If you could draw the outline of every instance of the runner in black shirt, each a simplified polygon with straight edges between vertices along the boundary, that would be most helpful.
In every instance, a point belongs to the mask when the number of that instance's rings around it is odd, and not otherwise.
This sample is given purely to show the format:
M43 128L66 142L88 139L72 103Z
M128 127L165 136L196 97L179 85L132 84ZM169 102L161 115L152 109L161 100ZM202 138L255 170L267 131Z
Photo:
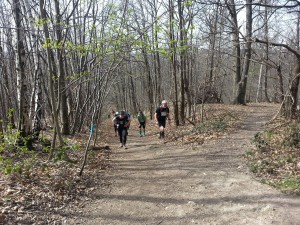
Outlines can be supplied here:
M166 121L167 119L170 120L169 111L169 109L167 105L167 101L165 100L163 100L162 103L162 105L156 109L155 118L156 116L157 122L158 127L159 125L160 134L159 138L162 139L166 136L165 135L164 130L166 125Z

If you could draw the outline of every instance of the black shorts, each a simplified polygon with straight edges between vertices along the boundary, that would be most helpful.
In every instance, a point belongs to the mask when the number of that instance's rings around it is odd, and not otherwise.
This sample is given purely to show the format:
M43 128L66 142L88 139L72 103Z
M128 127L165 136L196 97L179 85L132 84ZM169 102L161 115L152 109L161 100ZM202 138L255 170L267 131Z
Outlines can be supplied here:
M166 120L165 119L163 120L158 120L158 125L159 127L163 126L165 129L166 124Z
M145 122L140 122L139 128L145 128L146 124Z

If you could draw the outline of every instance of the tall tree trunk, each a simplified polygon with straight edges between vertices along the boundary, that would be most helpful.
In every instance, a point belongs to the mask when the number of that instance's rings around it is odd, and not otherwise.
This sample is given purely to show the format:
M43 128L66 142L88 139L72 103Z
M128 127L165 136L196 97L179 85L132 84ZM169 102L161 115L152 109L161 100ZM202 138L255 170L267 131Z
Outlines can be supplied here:
M59 101L60 104L57 105L59 112L60 110L61 126L61 132L66 135L70 134L70 131L68 115L68 106L67 102L65 74L64 68L63 53L63 41L61 23L61 19L59 2L58 0L54 0L55 6L56 20L55 31L57 40L56 40L59 47L56 50L57 54L58 74L58 94L57 94Z
M142 53L144 57L145 66L147 82L147 91L149 103L150 118L151 120L153 119L154 105L153 84L151 74L151 70L147 54L146 50L143 46Z
M7 67L6 63L5 63L3 50L1 40L1 36L0 38L0 73L1 77L0 82L1 87L0 90L1 91L0 94L1 104L0 102L1 111L0 118L6 118L8 115L8 110L12 108L11 103L9 92L10 87L8 82ZM3 131L5 131L7 127L8 123L8 121L2 120L1 121L3 124ZM11 124L15 124L11 121L10 120Z
M158 21L157 23L158 18L156 5L155 4L155 9L154 34L154 45L155 51L154 55L155 69L155 73L157 78L156 85L156 103L158 103L161 99L162 101L162 91L161 87L162 81L161 66L159 50L158 33L157 29L158 25Z
M252 33L252 0L246 0L246 33L245 54L243 68L242 73L241 86L241 90L239 94L238 92L238 103L241 104L246 104L246 98L247 82L249 74L249 70L251 57L252 48L251 50L252 39L251 41Z
M279 81L280 97L279 95L280 102L283 102L284 100L284 88L283 81L283 77L281 69L281 65L279 64L276 69L277 70L277 74Z
M19 111L19 120L18 129L22 137L27 137L30 133L30 124L29 111L30 109L28 95L28 89L26 80L25 65L25 56L26 58L25 51L24 43L25 37L24 29L22 26L22 16L20 4L20 0L14 0L13 3L15 19L16 23L17 43L17 67L16 65L18 80L18 89Z
M4 114L5 106L4 100L5 98L5 94L2 81L3 81L2 73L3 75L5 72L4 59L3 54L3 50L2 46L1 37L0 38L0 81L1 79L0 84L0 118L4 118L5 118L5 112ZM3 120L1 119L0 122L0 143L4 142L3 141L3 131L4 133L3 124Z
M260 67L259 77L257 87L256 98L256 102L259 102L259 95L262 87L261 86L262 74L263 68L263 64L261 64Z
M138 106L137 100L136 89L134 83L133 77L131 76L129 77L130 81L130 87L131 85L130 92L131 90L130 94L132 101L132 105L133 111L131 113L132 115L136 115L138 111L137 106L138 108L137 104ZM132 74L132 66L130 62L129 65L129 74Z
M147 95L149 103L150 119L152 120L155 109L154 108L154 92L155 88L154 86L155 82L153 82L153 79L151 75L151 68L148 56L147 45L148 42L149 44L149 39L147 33L143 31L145 31L147 30L146 23L146 17L144 11L144 7L142 3L143 2L139 2L141 10L142 18L143 18L142 25L142 30L140 29L139 31L143 40L143 43L141 47L142 54L144 59L146 75L147 85Z
M77 80L79 80L79 84L75 94L75 108L73 117L74 117L73 123L71 127L71 134L73 135L78 131L80 131L82 124L82 113L81 109L84 101L84 89L83 85L85 77L81 77ZM74 26L73 32L74 34L74 42L76 46L80 43L85 43L86 41L86 21L87 17L84 17L82 22L83 26L78 26L80 27ZM80 56L76 55L74 55L73 61L76 63L72 64L71 64L73 69L73 73L78 74L84 73L87 69L86 61L86 57L84 54ZM80 19L78 19L82 16L80 14L79 9L77 9L76 12L77 17L73 17L73 24L81 23ZM73 1L73 7L75 7L75 3Z
M185 24L183 13L184 9L181 3L181 0L178 0L177 4L178 4L179 21L179 25L180 51L180 94L181 98L180 111L180 120L183 125L185 122L185 87L186 67L186 60L185 39L186 37L184 29L185 29Z
M233 97L233 104L241 104L244 102L240 102L241 98L242 86L241 63L241 49L239 39L239 30L237 18L237 14L234 0L230 0L228 5L227 3L227 5L230 15L232 23L232 36L233 50L233 54L235 58L235 69Z
M211 33L209 41L209 55L210 53L209 62L209 74L208 87L209 85L208 91L210 91L214 85L215 79L214 71L215 65L215 53L216 41L216 37L218 33L217 31L217 27L219 20L219 12L220 14L219 8L219 4L218 4L216 5L215 14L213 18L213 23L211 27L210 25L210 33ZM219 1L217 2L219 3Z
M296 64L293 71L294 76L291 83L291 87L290 90L292 98L291 111L291 115L292 117L295 116L297 108L298 100L298 93L300 77L300 58L297 58Z
M32 127L32 131L35 137L38 137L40 132L42 128L41 126L42 108L42 73L39 50L38 39L38 32L35 28L34 23L30 22L31 31L32 35L32 49L35 49L33 56L34 71L33 80L33 88L31 98L31 102L30 117L33 121ZM26 10L32 22L34 18L32 14L32 10L30 4L28 0L24 0Z
M184 86L184 91L186 96L187 104L187 108L185 105L186 111L186 117L190 117L192 105L192 94L193 92L191 87L192 69L193 53L190 51L193 44L192 42L193 36L193 30L189 28L191 28L193 24L193 11L192 11L190 6L187 6L188 11L187 20L187 26L184 33L184 40L185 46L189 46L189 50L185 49L185 72L184 81L185 85ZM190 37L188 37L188 30L191 30Z
M264 85L264 92L265 98L267 102L271 102L270 101L268 94L268 78L269 66L267 63L265 68ZM264 39L268 41L269 26L268 25L268 7L265 7L264 18L265 27L264 28L265 34L264 32L265 37L266 38ZM266 60L268 63L269 57L269 45L265 45ZM269 0L265 0L265 4L267 5Z
M55 132L56 133L59 140L60 147L64 145L64 142L61 135L58 117L57 108L57 103L56 101L57 97L54 90L54 79L57 77L53 68L53 61L51 58L51 50L49 46L50 38L47 22L46 12L45 8L45 4L44 0L39 0L40 8L41 19L43 22L43 26L45 38L47 55L47 59L49 76L49 83L50 97L52 110L52 114L54 122ZM55 144L53 141L52 150L55 146L53 145ZM50 154L50 159L52 155L52 151Z
M171 73L173 76L174 94L175 98L173 101L174 113L174 117L175 125L178 126L179 126L179 120L178 99L177 80L176 58L176 47L174 29L174 5L173 0L169 0L169 40L170 44L171 60L170 69Z

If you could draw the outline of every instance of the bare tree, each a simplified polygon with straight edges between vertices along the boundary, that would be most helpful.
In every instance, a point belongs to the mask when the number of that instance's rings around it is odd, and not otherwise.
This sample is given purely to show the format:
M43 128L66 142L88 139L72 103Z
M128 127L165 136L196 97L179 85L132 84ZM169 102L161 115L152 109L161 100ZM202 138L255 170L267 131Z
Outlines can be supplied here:
M64 143L63 139L61 135L59 122L57 108L57 95L55 94L54 85L54 80L57 76L55 70L53 66L54 62L50 55L52 55L50 47L50 37L47 23L47 19L44 0L40 0L39 3L40 5L40 9L41 19L43 22L43 29L45 37L46 44L48 69L49 80L50 100L51 98L52 113L54 124L55 130L55 134L53 138L52 147L52 149L54 149L56 140L56 133L59 140L60 147L64 145ZM50 155L50 159L53 155L52 154L53 152Z
M266 64L265 69L264 90L265 99L269 102L270 102L270 100L268 94L268 78L269 66L270 65ZM268 18L268 7L265 7L264 14L264 20L265 24L264 29L265 40L269 41L268 40L269 33ZM265 45L266 59L267 62L269 59L269 45ZM268 4L268 0L265 0L265 4Z
M68 109L67 100L65 79L64 62L63 58L64 56L63 46L64 46L63 42L64 42L62 34L62 23L60 9L59 1L58 0L54 0L55 8L55 17L56 19L55 23L56 41L60 47L59 46L56 50L57 57L58 71L58 86L57 95L58 100L59 100L57 105L60 112L61 124L61 132L66 135L70 134L69 122L68 117Z
M169 10L169 39L170 57L170 69L173 79L173 93L174 99L172 99L173 101L174 115L175 125L178 126L179 124L179 118L178 101L178 97L177 78L177 69L176 50L176 43L174 27L174 11L175 9L173 0L169 0L169 6L168 4Z
M33 120L32 127L32 131L35 137L38 137L40 132L42 128L42 100L43 102L42 95L42 76L41 59L39 51L40 44L39 46L38 32L33 23L34 17L32 12L32 8L29 1L28 0L24 0L24 6L28 15L29 19L29 26L31 30L30 44L30 48L32 49L33 58L32 63L34 67L34 69L32 77L33 82L32 87L32 92L30 102L30 119Z
M26 54L24 44L25 37L24 28L22 25L23 18L22 15L20 1L18 0L13 0L13 9L15 17L16 24L17 50L17 66L16 66L18 78L18 90L19 112L19 120L18 129L22 137L27 137L31 133L30 126L29 112L30 106L29 104L28 93L27 94L28 89L26 80L25 65L25 61Z
M238 94L238 103L242 104L246 104L246 94L248 77L249 75L249 71L251 56L252 48L251 50L252 38L252 0L246 0L246 26L245 45L245 50L243 66L242 71L242 76L240 81L238 85L241 86L240 92Z
M284 99L282 111L283 114L288 117L292 117L295 116L297 108L298 98L298 93L300 78L300 54L294 49L287 45L278 43L264 41L262 40L256 39L255 41L259 43L267 44L275 46L284 47L296 57L296 60L295 65L293 69L293 76L291 80L287 94Z
M226 4L229 11L231 25L232 33L231 32L232 38L233 50L233 54L235 58L235 71L234 82L233 103L236 104L244 104L244 100L240 97L242 97L243 87L242 73L241 66L241 48L239 38L239 27L237 17L237 12L235 2L234 0L229 0Z

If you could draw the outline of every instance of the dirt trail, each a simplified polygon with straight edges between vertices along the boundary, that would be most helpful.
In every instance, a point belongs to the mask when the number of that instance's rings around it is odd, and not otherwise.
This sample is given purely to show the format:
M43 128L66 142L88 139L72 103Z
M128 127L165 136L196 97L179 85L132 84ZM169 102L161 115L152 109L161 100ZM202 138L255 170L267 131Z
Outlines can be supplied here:
M267 106L253 105L248 107L250 113L239 130L218 140L211 140L200 146L188 149L168 144L159 144L156 136L137 137L133 135L129 136L129 148L125 150L118 149L117 142L113 147L113 154L112 159L113 169L107 172L105 180L111 182L110 189L99 188L96 192L93 200L89 200L65 212L67 216L64 224L107 225L131 225L135 224L162 225L219 224L226 224L237 225L248 224L263 225L276 224L285 225L300 224L300 198L287 197L274 189L257 181L248 170L241 155L251 146L251 140L256 132L264 129L264 123L272 117L277 110L274 106Z

